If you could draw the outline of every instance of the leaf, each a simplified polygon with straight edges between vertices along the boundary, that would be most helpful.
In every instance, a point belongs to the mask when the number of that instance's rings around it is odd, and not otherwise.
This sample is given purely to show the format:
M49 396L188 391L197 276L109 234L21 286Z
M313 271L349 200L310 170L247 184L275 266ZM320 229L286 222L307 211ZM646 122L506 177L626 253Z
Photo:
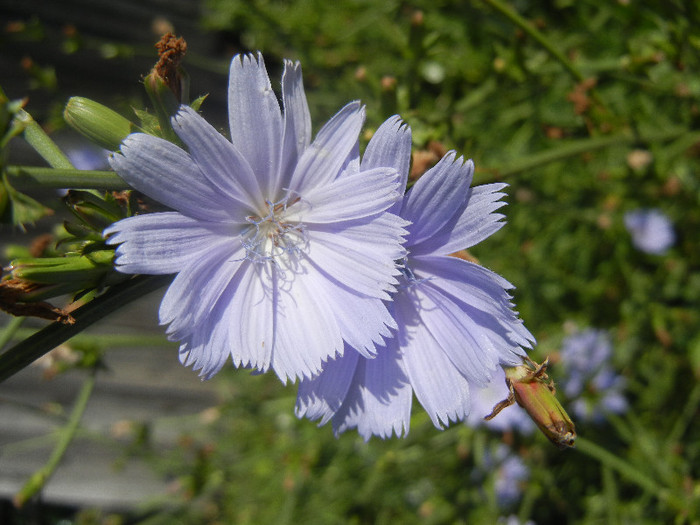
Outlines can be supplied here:
M30 197L14 189L3 174L2 182L0 185L0 223L9 224L20 227L24 230L27 223L32 224L41 218L47 215L53 214L53 210L49 209Z

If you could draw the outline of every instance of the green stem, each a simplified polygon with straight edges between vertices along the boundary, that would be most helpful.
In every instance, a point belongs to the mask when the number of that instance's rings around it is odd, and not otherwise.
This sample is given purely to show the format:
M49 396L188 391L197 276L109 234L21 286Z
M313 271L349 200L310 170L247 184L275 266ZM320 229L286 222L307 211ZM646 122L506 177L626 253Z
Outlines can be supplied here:
M519 158L509 165L499 168L488 169L496 174L500 178L511 176L527 170L588 152L617 145L624 145L628 144L666 142L682 136L686 134L700 141L700 133L696 132L691 133L686 129L675 129L673 130L642 136L635 135L631 133L619 134L613 136L597 137L577 140L564 143L555 148Z
M132 347L156 347L169 348L178 345L168 340L167 340L163 334L140 333L122 334L103 333L97 334L86 334L78 334L71 338L71 343L77 345L96 345L101 348ZM11 340L18 341L27 338L37 332L37 329L25 328L17 330Z
M167 284L173 278L167 274L156 276L137 276L120 285L111 287L107 292L71 313L75 320L75 324L65 324L54 322L8 350L0 356L0 382L15 374L52 349L66 341L92 324L100 320L125 305Z
M0 350L13 338L19 329L25 318L26 317L13 317L4 328L0 334Z
M58 441L47 463L33 474L25 484L15 496L13 502L19 508L44 487L58 466L68 447L75 435L91 395L95 382L96 371L94 368L86 380L85 380L73 407L70 417L65 426L60 430Z
M515 11L503 3L499 0L482 0L487 4L507 18L537 42L551 55L564 66L564 67L579 83L586 79L583 75L563 53L538 30L524 18Z
M667 442L670 448L674 447L680 440L687 429L694 421L700 404L700 383L696 383L688 398L688 399L681 413L669 433Z
M48 163L51 167L56 168L70 169L74 167L69 160L50 137L46 134L39 124L32 118L30 114L23 110L19 110L16 117L25 127L24 132L24 138Z
M643 489L653 494L661 501L675 508L676 510L683 511L685 507L682 500L672 493L670 489L661 486L653 479L647 476L632 466L627 462L592 442L579 436L576 442L576 450L598 461L603 465L616 471L629 481L636 484Z
M61 188L107 190L119 190L130 189L129 185L114 172L110 171L84 170L78 170L74 168L62 168L58 169L42 167L20 166L8 166L6 170L8 181L14 188L20 191L37 188Z

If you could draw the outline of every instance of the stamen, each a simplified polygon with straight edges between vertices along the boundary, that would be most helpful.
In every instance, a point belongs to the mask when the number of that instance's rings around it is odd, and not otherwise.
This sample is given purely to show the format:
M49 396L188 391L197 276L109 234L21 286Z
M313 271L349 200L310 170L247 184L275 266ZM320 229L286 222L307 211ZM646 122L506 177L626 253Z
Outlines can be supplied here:
M283 220L287 208L301 199L297 198L290 202L285 198L277 202L265 201L268 213L262 217L248 215L245 219L253 225L245 235L242 244L246 251L246 259L258 263L269 261L277 264L281 258L285 262L282 266L287 267L296 264L296 259L303 253L303 249L308 241L306 237L305 226L298 222L294 223Z

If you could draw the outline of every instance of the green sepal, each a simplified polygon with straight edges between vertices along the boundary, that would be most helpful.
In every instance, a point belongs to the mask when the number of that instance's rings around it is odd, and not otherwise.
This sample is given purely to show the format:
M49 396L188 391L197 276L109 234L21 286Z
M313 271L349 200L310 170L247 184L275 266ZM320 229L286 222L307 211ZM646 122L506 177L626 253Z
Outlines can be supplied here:
M179 142L175 133L172 128L171 121L172 116L176 114L179 109L181 103L166 82L156 72L151 72L144 80L144 86L154 109L159 124L160 136L165 139L175 143Z

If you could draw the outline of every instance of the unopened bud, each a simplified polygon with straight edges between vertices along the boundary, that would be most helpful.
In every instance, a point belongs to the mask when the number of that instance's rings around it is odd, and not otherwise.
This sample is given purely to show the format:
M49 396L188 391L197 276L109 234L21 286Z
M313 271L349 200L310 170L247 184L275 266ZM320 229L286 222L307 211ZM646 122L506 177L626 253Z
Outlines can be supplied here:
M553 444L562 449L574 447L576 436L575 426L561 404L556 398L554 386L545 372L549 361L545 360L541 365L525 364L505 369L506 377L506 382L511 392L509 398L499 403L485 419L492 419L503 409L515 402L525 409L538 427Z
M86 254L60 257L40 258L22 258L11 261L10 266L12 278L21 281L43 284L72 284L75 290L85 289L97 286L107 274L113 268L114 250L99 250Z
M547 361L533 370L527 365L520 365L506 370L506 376L510 381L514 391L516 402L527 411L530 416L547 438L560 448L574 447L576 435L574 424L555 395L554 387L549 381L545 373Z
M129 120L107 107L89 99L81 97L73 97L68 100L64 113L64 118L69 125L91 141L111 151L116 151L122 142L132 131L132 124Z

